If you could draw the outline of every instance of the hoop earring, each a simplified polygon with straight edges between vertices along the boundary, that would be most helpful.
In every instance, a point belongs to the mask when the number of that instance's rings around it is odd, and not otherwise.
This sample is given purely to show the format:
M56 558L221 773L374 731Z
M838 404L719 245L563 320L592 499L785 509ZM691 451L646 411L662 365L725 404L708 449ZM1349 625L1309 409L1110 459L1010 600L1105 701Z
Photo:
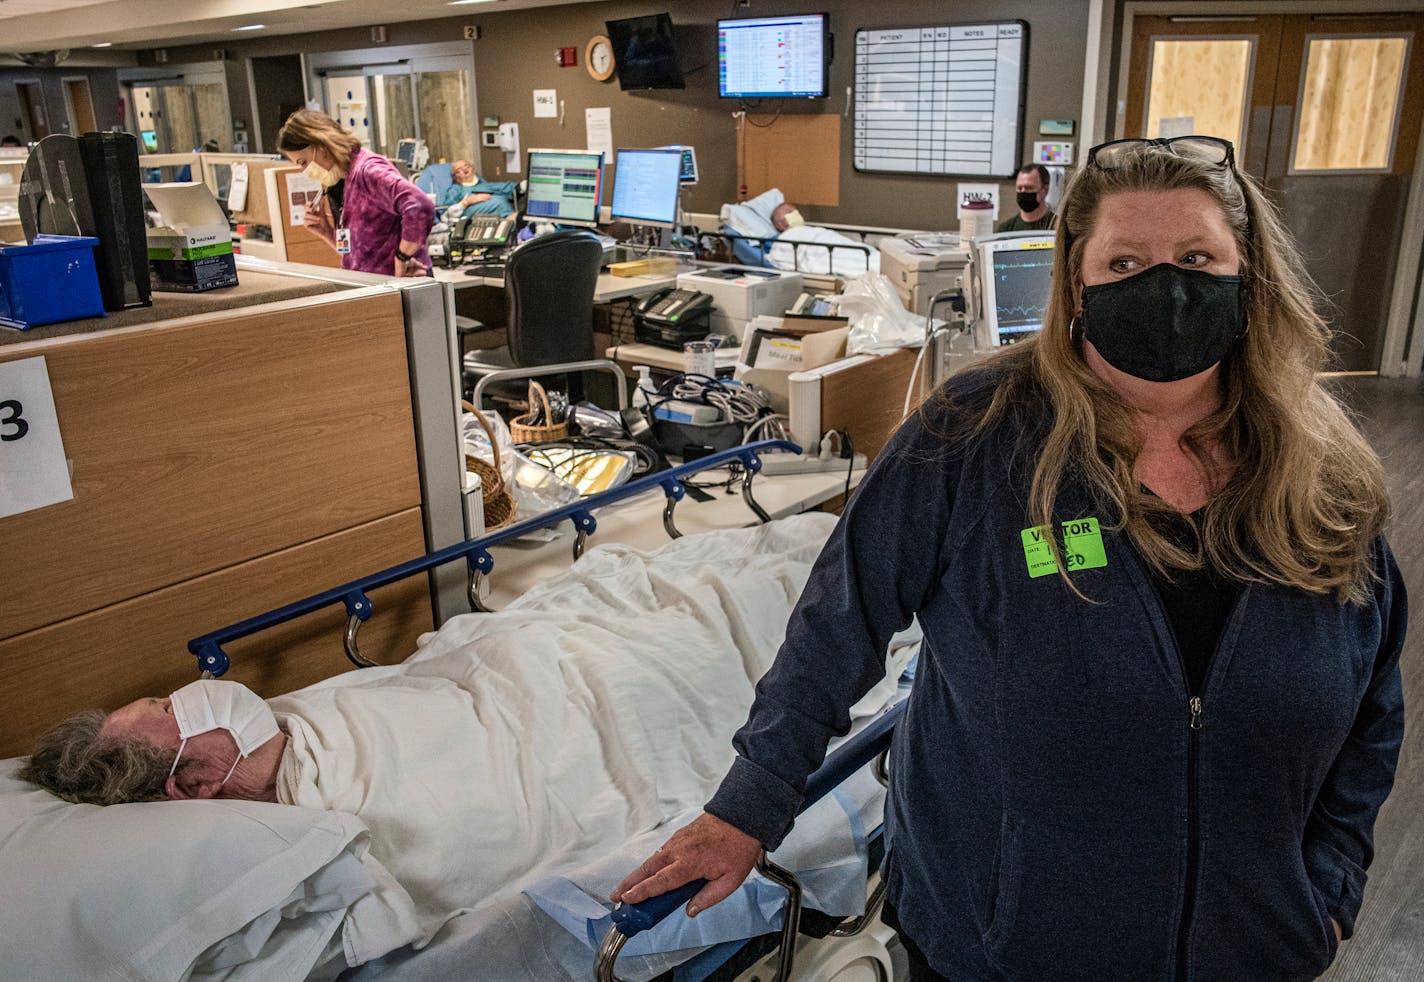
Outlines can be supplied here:
M1068 327L1068 331L1071 341L1077 342L1081 342L1082 338L1082 328L1080 316L1075 314Z

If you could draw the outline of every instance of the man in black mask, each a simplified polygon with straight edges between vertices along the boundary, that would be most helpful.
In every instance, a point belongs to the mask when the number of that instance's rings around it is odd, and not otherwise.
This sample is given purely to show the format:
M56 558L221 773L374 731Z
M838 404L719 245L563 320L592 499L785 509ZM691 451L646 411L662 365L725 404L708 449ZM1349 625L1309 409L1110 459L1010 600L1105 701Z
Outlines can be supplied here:
M996 224L995 232L1003 232L1048 230L1052 227L1054 214L1047 204L1050 179L1046 167L1039 164L1025 164L1019 168L1015 175L1016 202L1018 213Z

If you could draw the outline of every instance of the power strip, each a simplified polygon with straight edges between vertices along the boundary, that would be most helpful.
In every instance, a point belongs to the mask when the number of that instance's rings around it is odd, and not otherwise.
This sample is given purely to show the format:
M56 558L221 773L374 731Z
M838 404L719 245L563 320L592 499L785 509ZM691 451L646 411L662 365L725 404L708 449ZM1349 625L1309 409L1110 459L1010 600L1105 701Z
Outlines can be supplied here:
M863 470L869 465L864 454L855 453L851 462L839 457L823 458L813 455L782 453L768 453L761 455L762 468L761 473L770 476L786 474L825 472L846 472L848 465L854 470Z

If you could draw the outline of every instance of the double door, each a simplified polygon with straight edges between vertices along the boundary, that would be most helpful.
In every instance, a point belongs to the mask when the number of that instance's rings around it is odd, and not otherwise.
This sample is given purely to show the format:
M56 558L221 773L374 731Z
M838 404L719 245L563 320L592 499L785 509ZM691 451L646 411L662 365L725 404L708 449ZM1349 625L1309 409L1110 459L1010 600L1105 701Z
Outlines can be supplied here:
M1324 312L1334 331L1332 368L1371 372L1381 367L1386 323L1404 229L1404 218L1424 107L1424 15L1234 15L1134 17L1123 135L1155 137L1193 133L1226 137L1236 144L1238 167L1264 184L1303 251L1308 270L1327 299Z

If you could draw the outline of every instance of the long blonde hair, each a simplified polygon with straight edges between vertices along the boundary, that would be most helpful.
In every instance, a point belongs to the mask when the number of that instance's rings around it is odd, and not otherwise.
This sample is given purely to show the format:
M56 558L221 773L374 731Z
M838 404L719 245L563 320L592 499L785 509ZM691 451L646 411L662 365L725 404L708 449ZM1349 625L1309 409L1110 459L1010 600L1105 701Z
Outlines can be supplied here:
M1058 219L1049 306L1041 334L998 360L1005 379L973 426L981 431L1034 391L1045 397L1053 417L1033 471L1028 506L1032 525L1052 525L1055 500L1071 471L1107 509L1150 565L1161 572L1201 568L1204 560L1235 580L1279 584L1363 603L1371 584L1370 548L1391 510L1378 457L1318 377L1328 355L1329 329L1314 306L1315 288L1277 211L1247 174L1152 147L1123 158L1112 170L1083 167L1066 190ZM1132 470L1143 443L1131 409L1086 363L1073 329L1084 250L1104 196L1129 191L1163 191L1196 188L1213 197L1235 236L1247 285L1247 330L1222 364L1222 406L1183 435L1183 449L1202 462L1218 447L1233 468L1207 505L1199 532L1201 552L1186 552L1152 526L1148 516L1173 509L1141 490Z
M362 144L358 138L341 127L338 121L323 113L307 109L300 109L293 112L278 132L278 150L283 151L297 151L316 146L324 149L343 173L349 170L351 153Z

